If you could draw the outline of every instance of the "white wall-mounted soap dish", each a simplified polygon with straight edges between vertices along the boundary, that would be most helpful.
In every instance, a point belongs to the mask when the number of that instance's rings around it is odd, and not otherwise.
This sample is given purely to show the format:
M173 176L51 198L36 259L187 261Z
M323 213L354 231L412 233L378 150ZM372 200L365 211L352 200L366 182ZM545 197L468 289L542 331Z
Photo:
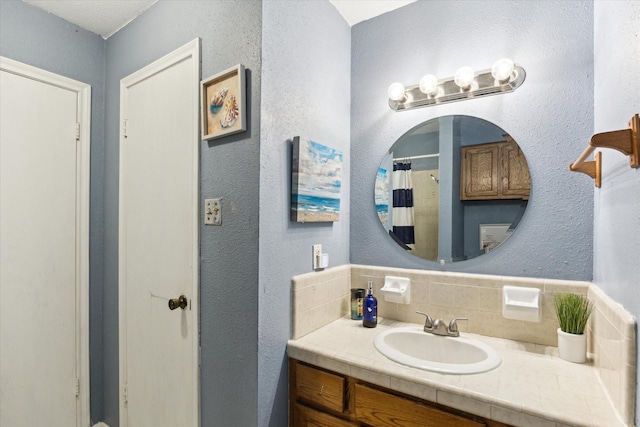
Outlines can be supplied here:
M410 279L401 277L389 276L385 276L385 281L384 286L380 289L385 301L400 304L410 304Z
M534 322L540 322L542 309L541 305L540 290L536 288L519 287L511 286L504 286L503 290L502 313L504 318Z

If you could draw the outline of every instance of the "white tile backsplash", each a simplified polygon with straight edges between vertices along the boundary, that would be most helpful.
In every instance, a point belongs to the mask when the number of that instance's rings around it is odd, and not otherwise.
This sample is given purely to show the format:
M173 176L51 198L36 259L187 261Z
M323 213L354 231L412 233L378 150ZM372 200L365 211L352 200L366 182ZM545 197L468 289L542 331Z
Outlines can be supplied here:
M589 297L594 303L595 307L588 326L589 350L594 356L593 362L598 371L599 376L611 399L624 421L630 424L633 423L636 382L636 320L620 304L615 302L596 286L591 285L588 292Z
M406 270L356 265L352 265L352 278L364 282L371 279L379 298L378 313L381 317L388 317L407 322L420 322L421 317L416 317L414 313L418 310L426 312L435 318L442 318L446 323L454 317L468 317L469 321L460 323L462 331L550 346L557 346L557 337L556 330L558 326L553 306L553 293L570 292L587 294L590 283L586 282L471 274L422 270ZM502 289L504 285L539 288L542 293L542 319L540 323L511 320L502 317ZM379 291L385 276L391 274L410 278L412 282L411 304L405 306L385 302Z
M349 265L339 267L327 269L322 271L299 275L292 278L291 295L292 320L291 325L291 339L297 339L349 313L350 307L351 269Z

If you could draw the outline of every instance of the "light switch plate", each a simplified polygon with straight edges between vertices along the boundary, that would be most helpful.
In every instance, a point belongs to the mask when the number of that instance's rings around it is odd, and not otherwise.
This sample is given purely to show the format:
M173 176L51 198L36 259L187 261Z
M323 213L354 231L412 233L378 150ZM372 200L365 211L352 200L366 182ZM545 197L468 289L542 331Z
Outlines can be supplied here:
M204 208L204 225L214 225L221 226L221 198L214 198L212 199L205 199Z
M312 261L313 269L315 270L320 268L320 262L322 254L322 245L320 244L316 244L311 248L313 248L312 253Z

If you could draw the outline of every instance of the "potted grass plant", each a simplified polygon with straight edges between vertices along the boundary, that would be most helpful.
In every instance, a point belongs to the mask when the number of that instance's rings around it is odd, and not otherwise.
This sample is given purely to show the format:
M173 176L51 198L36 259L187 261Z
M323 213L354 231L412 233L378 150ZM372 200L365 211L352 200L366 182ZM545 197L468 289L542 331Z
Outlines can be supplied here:
M582 363L586 362L586 351L587 341L585 331L588 320L593 310L593 305L589 299L584 295L580 295L568 293L563 293L554 295L555 310L558 320L560 326L557 331L558 337L558 347L560 358L576 363Z

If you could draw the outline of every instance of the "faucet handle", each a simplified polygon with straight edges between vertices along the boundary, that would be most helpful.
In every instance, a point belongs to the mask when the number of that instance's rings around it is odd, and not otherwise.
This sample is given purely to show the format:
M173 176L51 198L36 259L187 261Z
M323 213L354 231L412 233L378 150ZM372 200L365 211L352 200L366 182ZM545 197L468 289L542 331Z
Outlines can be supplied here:
M416 311L417 314L420 314L425 316L425 321L424 328L425 330L434 328L433 327L433 319L426 313L420 311Z
M455 318L451 320L451 321L448 328L449 332L450 335L455 336L459 336L459 331L457 323L458 320L468 320L468 318Z

